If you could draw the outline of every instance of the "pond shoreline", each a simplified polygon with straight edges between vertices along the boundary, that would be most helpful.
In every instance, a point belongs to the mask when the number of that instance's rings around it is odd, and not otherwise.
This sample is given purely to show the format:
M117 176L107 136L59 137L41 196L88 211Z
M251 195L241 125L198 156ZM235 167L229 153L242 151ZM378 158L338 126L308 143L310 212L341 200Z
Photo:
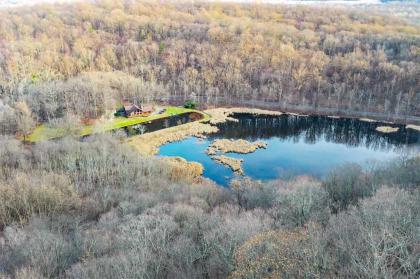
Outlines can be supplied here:
M388 113L375 111L363 111L348 109L338 109L336 108L307 105L281 104L277 102L271 101L247 100L242 100L238 102L233 102L230 100L222 100L220 97L218 103L203 105L202 109L219 108L230 108L234 107L239 108L253 108L265 110L277 111L287 113L292 113L303 114L313 116L334 116L334 117L358 119L363 118L369 118L379 122L391 122L396 124L405 125L413 124L414 125L420 125L420 114L402 115L392 115ZM184 98L180 96L170 96L169 103L176 105L183 104ZM203 100L199 99L199 102L205 104L207 99L203 98Z
M171 142L180 141L190 136L199 137L205 137L210 134L217 133L218 129L216 125L231 121L235 122L239 121L233 116L243 114L247 114L257 116L275 116L288 115L306 117L326 117L334 119L354 119L360 121L388 125L391 129L393 125L405 125L403 124L395 123L384 121L380 121L364 117L359 118L343 117L331 115L321 115L315 114L311 115L292 112L285 112L252 108L238 107L233 107L227 108L220 107L208 109L203 111L203 115L208 115L209 117L194 122L188 123L173 127L168 128L131 137L126 141L136 147L141 153L151 155L156 155L160 146ZM419 126L413 125L407 125L406 128L417 130Z
M268 111L283 114L303 116L318 116L327 117L335 119L345 118L348 119L355 119L367 122L376 122L388 124L403 125L414 127L420 127L420 116L390 116L384 113L370 112L346 111L337 111L336 109L324 108L319 108L315 110L311 109L285 108L287 109L277 108L270 108L270 106L263 106L254 106L250 107L242 106L208 106L206 110L220 109L235 110L245 110Z
M357 116L335 111L330 113L325 110L319 109L315 111L301 110L290 110L286 111L278 110L273 110L251 107L230 107L226 106L224 107L209 108L203 111L197 110L190 110L184 109L183 113L194 112L200 114L203 118L201 122L208 122L213 125L215 125L229 121L235 121L234 114L241 114L264 115L278 116L286 114L288 115L305 116L323 116L334 119L339 119L343 118L352 119L357 119L366 122L374 122L395 125L406 125L406 128L418 131L420 130L420 117L414 116L409 117L403 121L396 120L392 122L389 121L390 117L383 119L385 117L374 117L378 114L368 113L362 113ZM83 126L79 133L82 137L97 133L104 132L126 127L130 127L143 122L152 121L169 117L172 115L168 115L154 116L144 120L130 119L126 120L126 122L132 122L132 124L118 124L117 126L113 127L108 124L96 127L93 125ZM44 125L39 125L28 137L27 142L34 143L39 141L55 139L63 137L66 133L59 129L49 128ZM183 114L179 112L178 115ZM181 110L183 108L177 108Z
M170 142L179 141L191 136L198 137L205 137L210 134L217 133L218 129L216 125L230 121L236 122L238 120L232 117L235 114L269 115L274 116L282 116L284 113L273 111L248 108L219 108L206 110L202 114L210 116L201 120L172 127L156 131L130 137L127 141L130 145L134 146L140 153L150 155L157 155L159 147Z
M176 107L166 106L164 112L150 115L151 116L129 118L123 117L113 117L110 119L100 119L92 120L96 124L83 125L70 132L60 128L61 127L49 127L45 124L41 124L36 127L28 137L27 141L33 143L41 141L61 138L70 135L84 137L100 133L115 131L119 129L128 128L133 126L146 124L155 121L167 119L176 116L181 116L194 113L201 116L204 120L210 117L201 111L193 109L188 109L181 107Z
M203 176L212 180L219 184L227 187L232 179L241 174L259 180L268 180L308 173L316 177L324 175L335 166L349 162L364 165L375 161L379 163L395 157L402 152L409 154L418 150L420 141L420 133L401 125L384 124L380 122L343 118L333 118L321 116L297 116L293 114L281 114L276 111L274 116L251 113L242 109L242 113L238 113L238 109L218 109L218 114L224 116L217 123L218 132L208 134L207 139L199 139L193 136L174 142L162 145L158 150L158 157L180 156L188 161L201 163L204 168ZM386 126L400 129L387 133L382 133L375 128ZM258 142L264 142L265 149L261 146ZM212 109L207 111L211 115Z

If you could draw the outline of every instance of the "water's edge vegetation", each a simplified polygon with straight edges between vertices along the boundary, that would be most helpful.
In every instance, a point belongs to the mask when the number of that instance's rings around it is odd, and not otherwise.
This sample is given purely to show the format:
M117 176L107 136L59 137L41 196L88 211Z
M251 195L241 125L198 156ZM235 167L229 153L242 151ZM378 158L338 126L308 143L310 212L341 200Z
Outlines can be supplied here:
M308 174L318 177L322 177L335 166L347 162L356 162L367 168L375 160L383 161L403 155L412 156L418 152L418 145L420 141L420 133L401 125L364 120L316 116L308 116L274 113L276 114L246 113L244 109L241 113L233 113L223 121L212 118L210 122L217 122L216 129L198 139L191 138L192 134L185 133L183 137L175 137L176 142L171 141L163 142L159 150L159 156L180 156L188 160L203 164L204 170L204 176L213 180L222 185L228 186L230 180L234 178L236 173L263 180L294 176L302 174ZM383 125L392 125L394 132L384 133L377 131L378 127L383 127ZM216 165L209 159L213 159L233 169L234 173Z
M381 15L357 8L225 3L182 1L98 0L59 5L43 5L0 10L0 279L97 279L224 278L239 279L262 278L418 278L420 274L420 155L405 152L407 145L418 151L420 116L420 30L415 23L417 4L409 4L410 13L398 5ZM335 164L318 176L307 169L293 175L266 177L279 169L275 162L292 158L305 164L312 155L318 164L339 162L332 159L363 153L367 158L378 150L387 155L368 165L355 163ZM171 145L175 151L200 152L212 163L206 152L244 174L218 184L207 178L207 166L178 157L163 158L160 151ZM248 158L264 153L274 160L250 167ZM215 176L219 177L231 169L216 163ZM218 139L231 139L222 146L215 144L207 148ZM324 145L318 153L306 147ZM264 175L251 175L250 168L260 172ZM254 150L246 154L227 153Z
M196 120L206 121L210 118L208 115L200 111L192 109L188 109L180 107L174 107L168 106L163 113L158 114L154 114L150 116L130 118L120 117L114 117L111 119L99 121L95 124L83 125L77 125L77 123L73 123L73 127L64 127L60 126L56 127L46 127L46 125L40 125L33 130L28 136L26 140L30 142L37 142L45 140L50 140L72 135L76 136L85 137L95 134L107 132L112 132L117 130L124 129L141 125L146 125L161 121L169 120L172 118L182 117L182 115L197 114Z

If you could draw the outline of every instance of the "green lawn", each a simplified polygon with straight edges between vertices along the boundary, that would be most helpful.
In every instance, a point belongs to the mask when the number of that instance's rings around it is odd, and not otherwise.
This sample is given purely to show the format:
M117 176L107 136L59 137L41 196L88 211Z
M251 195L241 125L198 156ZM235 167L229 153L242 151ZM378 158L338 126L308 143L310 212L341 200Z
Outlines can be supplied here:
M195 112L199 113L203 115L203 119L200 121L206 121L210 119L210 116L200 111L196 110L179 107L167 107L165 112L161 114L152 115L147 117L137 117L133 118L117 117L113 119L106 122L93 125L86 125L81 128L77 133L81 136L89 135L95 133L99 133L121 128L133 125L139 124L158 119L189 112ZM66 136L68 132L64 129L48 127L44 125L40 125L28 136L27 140L30 142L36 142L58 138Z

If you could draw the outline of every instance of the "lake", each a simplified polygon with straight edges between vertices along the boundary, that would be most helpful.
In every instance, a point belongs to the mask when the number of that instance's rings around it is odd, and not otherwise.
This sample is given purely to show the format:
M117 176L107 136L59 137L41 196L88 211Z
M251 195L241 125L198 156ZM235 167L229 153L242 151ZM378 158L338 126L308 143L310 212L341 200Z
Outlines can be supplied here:
M368 166L370 162L378 161L382 162L403 155L408 155L419 151L420 133L414 130L406 129L401 125L393 125L374 122L365 122L355 119L340 119L318 116L300 116L292 115L270 116L256 116L247 114L233 115L239 122L228 122L218 125L220 130L217 134L209 135L207 139L202 139L191 137L178 142L174 142L161 146L159 156L178 156L190 161L200 162L204 167L204 176L211 179L220 185L227 186L235 175L229 168L214 161L205 152L210 143L216 138L243 139L250 141L265 141L268 145L266 149L258 149L254 153L246 154L226 153L225 156L244 159L243 166L244 174L254 179L265 180L288 177L305 174L322 177L336 166L346 163L358 163L364 166ZM376 127L386 125L401 128L395 133L386 134L375 131Z

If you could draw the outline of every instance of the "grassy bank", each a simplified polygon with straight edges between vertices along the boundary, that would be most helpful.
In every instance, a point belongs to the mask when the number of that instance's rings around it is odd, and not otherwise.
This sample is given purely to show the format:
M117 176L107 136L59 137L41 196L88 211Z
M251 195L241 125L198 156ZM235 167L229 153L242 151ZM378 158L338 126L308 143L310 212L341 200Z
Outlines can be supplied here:
M203 117L202 121L205 120L209 120L210 116L200 111L192 109L188 109L180 107L167 107L165 112L161 114L157 114L145 117L137 117L133 118L117 117L101 122L99 122L93 125L85 125L76 131L71 132L63 128L57 128L49 127L44 124L39 126L28 136L27 140L30 142L37 142L41 141L54 139L58 138L63 137L70 134L75 134L81 136L86 136L91 134L105 132L134 125L145 123L151 121L185 113L192 112L200 113Z

